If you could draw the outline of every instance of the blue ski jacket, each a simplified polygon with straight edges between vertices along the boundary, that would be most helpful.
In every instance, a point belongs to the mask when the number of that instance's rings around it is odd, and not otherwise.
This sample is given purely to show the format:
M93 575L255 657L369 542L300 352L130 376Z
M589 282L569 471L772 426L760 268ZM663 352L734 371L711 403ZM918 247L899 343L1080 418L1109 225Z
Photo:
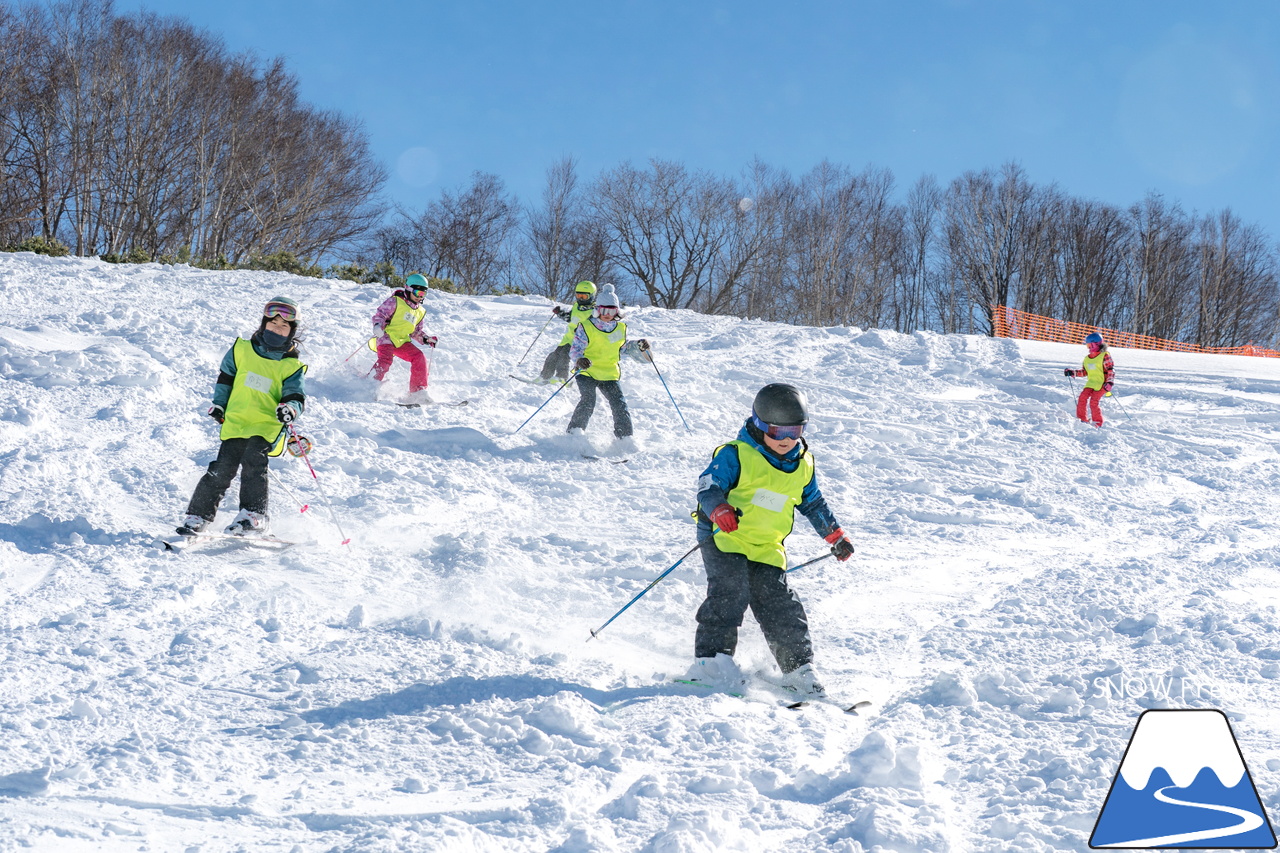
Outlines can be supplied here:
M708 517L714 508L727 501L727 495L737 485L741 471L737 447L725 444L715 456L699 478L697 498L699 508L697 534L699 540L710 536L713 529ZM816 471L802 492L802 502L796 507L810 522L817 533L824 538L840 527L819 489ZM788 473L795 471L799 464L804 445L800 443L784 456L777 456L752 434L747 419L736 439L752 446L774 467Z

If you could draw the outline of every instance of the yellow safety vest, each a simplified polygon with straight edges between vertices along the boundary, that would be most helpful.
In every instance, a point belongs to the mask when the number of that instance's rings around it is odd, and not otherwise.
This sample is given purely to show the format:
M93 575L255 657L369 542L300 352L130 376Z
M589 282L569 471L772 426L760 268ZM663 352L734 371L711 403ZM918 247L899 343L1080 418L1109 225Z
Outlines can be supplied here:
M410 307L404 299L396 296L397 306L385 329L385 333L396 347L401 346L408 341L425 315L425 304L420 304L415 308Z
M1083 360L1082 365L1087 374L1085 385L1087 389L1100 390L1105 381L1104 360L1107 354L1104 349L1095 356L1086 356Z
M584 308L580 308L575 304L570 313L570 318L568 322L568 328L565 334L560 341L560 346L571 345L576 327L588 319L592 314L594 310L594 306Z
M734 445L737 449L741 470L737 485L727 494L728 503L742 512L737 529L731 533L721 531L715 534L715 543L723 552L744 554L749 560L786 569L787 563L784 541L793 529L795 507L802 502L804 489L812 479L814 472L813 458L807 450L803 451L796 470L790 473L777 469L753 446L739 439L722 446Z
M586 333L588 342L583 354L591 361L591 366L581 373L598 381L615 380L620 379L620 351L626 340L626 324L618 320L616 327L610 332L605 332L596 327L594 323L588 321L581 324Z
M308 367L295 358L269 359L257 354L248 340L237 338L233 346L233 354L236 370L220 434L221 440L259 436L274 444L280 436L284 427L276 417L276 409L281 399L283 382L300 370L305 371Z

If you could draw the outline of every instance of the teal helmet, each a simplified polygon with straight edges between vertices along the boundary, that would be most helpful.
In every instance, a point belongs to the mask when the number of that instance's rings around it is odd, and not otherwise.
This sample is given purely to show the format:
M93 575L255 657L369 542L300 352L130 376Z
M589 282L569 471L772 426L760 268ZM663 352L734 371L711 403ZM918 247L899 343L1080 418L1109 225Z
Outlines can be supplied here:
M279 317L292 324L296 324L298 317L298 305L293 299L282 296L277 296L270 299L263 309L263 320Z

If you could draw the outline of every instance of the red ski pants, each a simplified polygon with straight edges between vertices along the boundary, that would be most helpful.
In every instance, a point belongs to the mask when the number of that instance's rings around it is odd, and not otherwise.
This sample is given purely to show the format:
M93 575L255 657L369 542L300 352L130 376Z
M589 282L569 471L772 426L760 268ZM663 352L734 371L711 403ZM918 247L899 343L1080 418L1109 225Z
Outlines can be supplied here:
M428 387L429 365L426 356L411 340L398 347L390 343L379 343L377 349L378 356L374 368L374 377L382 382L395 357L409 362L411 369L409 387L411 393Z
M1095 425L1100 427L1104 421L1100 407L1100 402L1106 392L1101 389L1094 389L1084 388L1079 396L1077 406L1077 417L1082 421L1088 423L1090 419L1086 410L1090 410L1092 421Z

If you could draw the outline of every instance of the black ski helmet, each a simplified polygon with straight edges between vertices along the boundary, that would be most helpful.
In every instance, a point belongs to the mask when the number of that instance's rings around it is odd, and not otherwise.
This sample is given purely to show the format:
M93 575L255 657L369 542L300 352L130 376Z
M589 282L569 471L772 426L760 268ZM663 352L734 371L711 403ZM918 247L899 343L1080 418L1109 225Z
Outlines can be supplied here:
M769 425L780 426L794 426L808 424L807 399L801 390L790 384L774 383L766 386L757 393L753 402L753 414L761 421Z

